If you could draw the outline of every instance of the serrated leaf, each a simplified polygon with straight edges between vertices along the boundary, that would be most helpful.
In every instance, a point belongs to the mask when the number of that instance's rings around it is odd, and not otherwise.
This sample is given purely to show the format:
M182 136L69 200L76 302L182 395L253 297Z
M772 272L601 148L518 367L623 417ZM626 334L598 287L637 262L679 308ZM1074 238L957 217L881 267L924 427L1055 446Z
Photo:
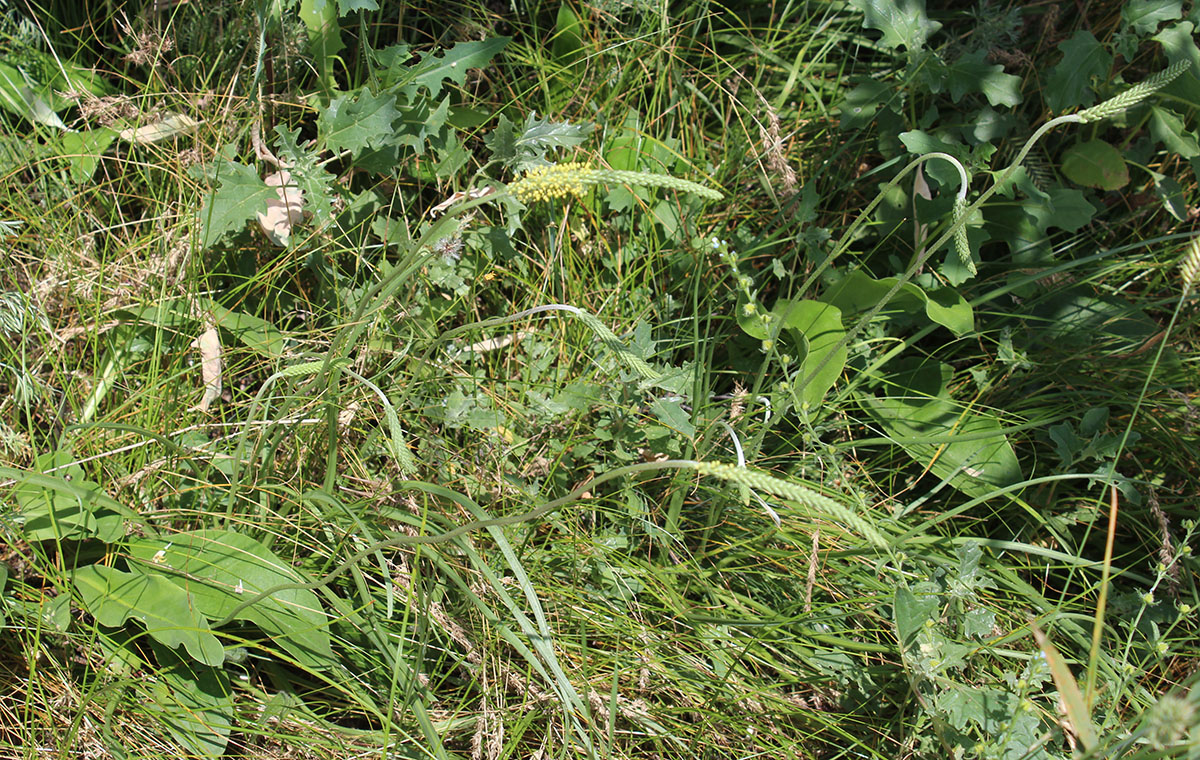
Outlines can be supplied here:
M298 145L300 129L290 130L280 124L274 128L277 135L276 144L280 157L284 159L291 177L291 184L298 188L303 195L305 209L311 213L320 226L332 220L333 185L337 178L325 170L320 164L320 158L317 151Z
M419 62L409 66L410 72L403 78L409 82L402 89L411 95L415 95L417 88L424 87L432 97L438 95L443 87L443 81L449 80L458 85L464 85L468 69L486 67L495 55L501 51L512 38L506 37L497 37L482 41L458 43L442 53L435 52L421 53Z
M1186 129L1183 119L1177 114L1170 110L1153 105L1151 109L1151 117L1150 130L1154 138L1162 143L1170 151L1190 159L1200 154L1200 145L1195 134Z
M962 626L963 635L968 638L982 639L991 635L996 623L996 615L994 611L981 607L976 607L966 612L963 617Z
M968 723L976 725L986 734L999 740L1003 739L1008 726L1020 709L1020 698L1016 695L995 689L974 687L966 688L954 686L938 694L937 706L945 711L950 724L960 730L966 730ZM1012 757L1019 757L1020 753Z
M392 123L402 115L396 108L396 95L388 93L373 95L369 91L363 90L355 93L342 95L334 99L327 108L322 111L318 120L318 126L327 147L334 151L348 150L354 155L368 149L381 149L393 138Z
M201 246L206 249L219 240L225 233L242 229L265 205L268 199L275 196L275 191L264 183L254 168L230 161L221 161L216 168L215 178L221 183L219 187L207 195L200 213L201 235Z
M1094 77L1102 81L1107 80L1114 59L1090 32L1081 30L1057 46L1064 56L1050 73L1046 88L1046 104L1053 111L1059 112L1072 107L1092 104L1094 100L1091 82Z
M948 84L952 99L957 103L969 92L980 92L986 97L990 105L1016 106L1022 102L1020 91L1021 78L1004 73L1003 66L999 64L988 64L985 59L986 53L980 50L961 56L947 67Z
M1021 203L1021 207L1034 221L1039 231L1045 231L1052 227L1057 227L1070 232L1074 232L1089 223L1096 212L1096 208L1080 190L1071 188L1054 188L1042 197L1031 196Z
M864 26L884 32L880 42L883 47L894 49L902 46L911 52L922 48L929 37L941 28L941 23L929 19L926 13L924 0L851 0L850 5L864 14Z
M484 139L485 145L491 153L491 160L499 162L510 167L517 154L517 137L512 122L502 113L498 118L497 125Z
M1172 21L1182 17L1182 3L1178 0L1126 0L1121 12L1122 19L1137 33L1143 35L1155 32L1160 24L1165 21Z
M446 96L434 107L429 99L421 98L414 104L401 109L401 117L395 128L393 140L396 144L409 146L418 154L425 153L427 143L436 138L445 125L449 112L449 96Z
M1102 140L1094 139L1073 146L1065 152L1062 162L1062 171L1065 176L1076 184L1108 191L1121 188L1129 182L1129 172L1123 156L1116 148Z
M372 50L370 54L375 63L373 74L377 81L381 90L389 90L398 84L409 81L409 70L407 63L412 57L411 46L402 43L376 50Z
M660 422L677 433L690 439L695 435L696 429L691 420L691 414L683 409L681 400L671 400L657 399L650 404L650 408Z
M221 665L224 659L223 647L210 630L207 618L192 606L188 593L162 576L123 572L103 565L89 565L73 571L73 583L83 606L102 626L121 627L130 617L140 621L150 636L168 647L184 646L190 656L207 665Z
M917 636L929 621L937 622L939 601L932 595L924 595L919 598L906 588L900 585L895 592L893 615L901 647L906 649L913 644Z
M176 585L189 591L196 610L215 621L230 615L236 607L254 595L280 584L308 582L305 577L253 538L229 531L199 530L172 535L169 541L161 539L141 539L130 544L130 552L139 573L160 573ZM254 624L307 667L325 669L336 665L326 627L329 622L315 593L308 589L293 588L279 591L237 613L237 617Z
M487 143L495 158L504 162L506 166L522 171L538 166L544 166L552 163L545 158L545 153L551 150L573 148L584 142L594 127L590 124L573 124L566 122L550 122L538 118L535 111L528 115L520 134L514 136L513 125L502 115L497 127L489 137Z

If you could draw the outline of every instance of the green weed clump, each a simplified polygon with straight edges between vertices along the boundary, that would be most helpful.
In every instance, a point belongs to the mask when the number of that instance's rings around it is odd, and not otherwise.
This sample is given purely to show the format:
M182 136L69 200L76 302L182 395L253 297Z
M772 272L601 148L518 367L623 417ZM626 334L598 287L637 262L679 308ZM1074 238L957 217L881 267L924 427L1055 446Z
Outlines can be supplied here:
M768 757L1193 758L1197 744L1196 429L1195 319L1199 73L1194 21L1179 3L1101 3L1076 19L1050 6L963 8L931 2L584 4L150 3L136 13L50 1L0 7L0 532L0 756L241 757L625 758Z

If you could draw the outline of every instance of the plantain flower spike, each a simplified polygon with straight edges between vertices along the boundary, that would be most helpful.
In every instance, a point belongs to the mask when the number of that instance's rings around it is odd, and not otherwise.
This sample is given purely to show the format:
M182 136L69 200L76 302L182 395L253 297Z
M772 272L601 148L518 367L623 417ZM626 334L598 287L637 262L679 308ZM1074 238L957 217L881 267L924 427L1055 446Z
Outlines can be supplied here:
M571 196L580 197L587 187L615 183L646 187L660 187L683 192L693 193L712 200L719 200L724 196L721 192L697 183L667 175L644 172L596 169L578 161L535 168L528 171L519 179L508 186L509 194L526 204Z
M1171 82L1192 66L1190 60L1182 59L1166 69L1151 76L1118 95L1097 105L1076 113L1084 123L1094 122L1115 116L1136 105Z
M1185 293L1190 293L1197 280L1200 279L1200 235L1192 239L1188 247L1188 251L1180 267L1180 274L1183 282Z

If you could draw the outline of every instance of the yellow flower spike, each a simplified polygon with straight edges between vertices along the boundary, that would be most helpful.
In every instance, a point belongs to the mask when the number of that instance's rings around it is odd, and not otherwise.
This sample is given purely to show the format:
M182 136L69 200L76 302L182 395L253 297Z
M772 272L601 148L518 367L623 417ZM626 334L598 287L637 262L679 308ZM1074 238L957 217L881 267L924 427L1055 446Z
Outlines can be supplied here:
M667 175L653 173L596 169L579 162L568 163L530 169L518 180L508 186L509 192L520 201L526 204L574 195L580 197L586 187L611 183L620 183L645 187L661 187L682 192L690 192L712 200L719 200L724 196L720 192L697 183Z
M578 197L582 196L585 186L584 177L589 171L583 163L570 163L534 168L527 172L517 181L508 186L509 192L520 201L526 204L574 195Z

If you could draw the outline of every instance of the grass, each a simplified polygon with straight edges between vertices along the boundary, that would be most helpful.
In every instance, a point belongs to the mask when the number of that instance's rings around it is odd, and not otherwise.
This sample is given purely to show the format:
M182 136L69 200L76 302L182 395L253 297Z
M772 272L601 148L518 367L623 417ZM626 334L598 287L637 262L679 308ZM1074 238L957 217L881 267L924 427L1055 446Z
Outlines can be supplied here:
M788 385L816 337L780 333L765 351L745 308L822 297L849 271L898 277L948 225L950 209L903 186L830 261L830 249L908 159L889 123L930 130L960 117L959 105L885 48L852 8L826 3L654 6L636 4L408 5L344 17L336 84L350 92L380 73L365 52L404 42L423 52L467 40L511 36L502 54L452 88L461 153L426 151L384 171L363 169L344 151L323 156L344 205L328 224L297 223L288 247L273 246L252 222L204 246L204 207L218 156L274 171L251 147L255 121L270 148L276 124L316 138L325 95L299 16L257 17L252 3L182 4L165 14L130 14L130 31L113 3L82 17L52 0L43 8L6 7L0 63L52 53L98 73L110 111L91 97L59 109L71 129L95 128L122 111L114 130L182 112L200 127L156 143L112 139L90 173L60 129L9 113L0 141L0 219L20 224L5 242L0 336L0 527L1 531L0 757L401 757L474 758L1195 757L1196 530L1196 308L1178 268L1192 232L1155 202L1149 179L1088 197L1096 215L1015 241L1001 228L1021 196L997 195L973 241L981 276L961 279L935 257L913 281L971 304L974 327L961 335L899 298L848 340L846 365L818 403L804 408ZM229 531L263 546L301 578L320 622L295 614L281 633L229 610L208 616L225 661L202 669L188 650L163 645L138 619L102 622L73 575L83 566L133 571L144 540L177 541L197 529ZM723 192L723 200L619 184L515 211L489 198L449 211L433 235L427 211L456 192L517 179L486 159L500 114L519 127L530 113L596 129L550 159L677 176ZM88 497L29 473L96 485L128 510L113 534L61 527ZM971 485L979 459L941 465L1001 429L1020 471L1012 483ZM1019 73L1024 101L1004 113L1036 128L1056 49L1047 45ZM907 372L937 366L955 423L930 424ZM1138 160L1179 182L1183 205L1196 204L1195 175L1180 155L1146 146ZM1051 137L1040 148L1055 161L1082 134L1133 145L1146 133L1135 121ZM211 328L219 343L221 396L205 409L200 337ZM866 126L845 125L846 98L865 82L885 83ZM947 8L936 12L964 47L982 27ZM981 151L964 157L981 192L993 162ZM1166 66L1140 58L1120 71L1129 84ZM878 409L905 402L906 433ZM52 504L53 529L32 526L38 504ZM1010 159L1022 143L1018 131L995 140ZM681 460L746 465L753 471L677 465ZM943 188L931 161L922 180ZM1119 3L1091 19L1119 19Z

